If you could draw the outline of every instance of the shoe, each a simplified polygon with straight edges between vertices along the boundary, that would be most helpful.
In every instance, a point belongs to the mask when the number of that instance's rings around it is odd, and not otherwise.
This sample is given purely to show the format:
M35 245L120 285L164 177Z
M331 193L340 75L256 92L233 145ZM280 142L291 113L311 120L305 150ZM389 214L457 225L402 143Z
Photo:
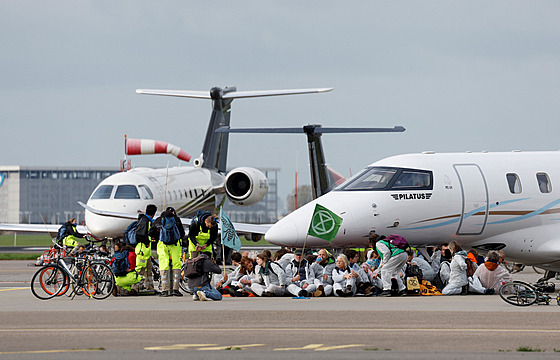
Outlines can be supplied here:
M263 292L262 296L265 297L272 297L273 295L273 294L267 291Z
M173 290L172 295L175 296L181 297L184 295L178 290Z
M324 289L323 285L319 285L317 289L313 294L314 297L318 297L323 295L324 291Z
M460 294L461 295L467 295L468 293L468 285L464 285L466 286L462 286L462 290Z
M169 291L163 291L158 295L161 297L167 297L172 296L171 292Z
M349 284L343 292L344 295L342 296L349 297L353 296L352 288Z
M487 295L491 295L495 294L495 290L492 288L488 289L487 288L484 294Z
M129 293L130 296L138 296L138 291L134 289L131 289Z
M193 301L199 301L200 300L198 296L195 294L193 296Z
M337 288L336 293L339 297L344 297L345 295L343 291L344 290L338 289Z
M114 286L112 290L112 295L116 297L118 296L118 291L117 286Z
M390 297L391 295L391 291L389 290L385 290L383 291L379 294L377 295L380 297Z
M299 297L308 297L309 295L309 294L305 289L304 291L303 289L299 291L298 296Z
M373 287L369 286L365 288L363 292L363 295L367 297L367 296L371 296L375 294L372 292L372 288Z
M201 301L207 301L208 299L203 291L197 291L197 294Z
M399 291L394 295L398 297L399 296L406 296L406 294L407 290L405 289Z

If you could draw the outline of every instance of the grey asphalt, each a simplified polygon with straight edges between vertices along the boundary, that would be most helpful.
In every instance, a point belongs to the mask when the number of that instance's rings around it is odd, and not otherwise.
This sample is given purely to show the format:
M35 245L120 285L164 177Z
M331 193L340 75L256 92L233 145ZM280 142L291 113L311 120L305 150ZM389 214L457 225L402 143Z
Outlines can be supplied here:
M305 300L287 298L225 298L220 302L194 302L189 296L168 298L150 297L113 297L103 300L88 299L82 296L72 300L66 297L42 301L35 298L29 288L29 282L36 268L27 266L30 261L0 261L0 359L53 358L127 358L148 359L159 358L271 358L302 357L327 359L354 358L417 358L444 359L454 358L477 359L481 357L504 358L520 358L527 355L540 358L560 358L560 307L555 304L522 308L509 305L498 296L477 296L377 298L316 298ZM530 270L514 275L516 279L534 281L541 276ZM538 350L542 352L521 353L520 348Z

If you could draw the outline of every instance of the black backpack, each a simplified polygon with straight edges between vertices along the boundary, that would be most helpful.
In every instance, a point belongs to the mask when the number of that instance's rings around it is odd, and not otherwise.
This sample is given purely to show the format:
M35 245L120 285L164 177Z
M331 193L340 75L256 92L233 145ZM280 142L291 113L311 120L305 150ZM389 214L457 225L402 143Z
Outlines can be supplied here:
M196 258L188 259L186 263L185 268L183 275L185 277L191 279L197 278L203 275L204 273L203 268L203 264L206 258L206 256L199 255Z
M423 275L422 271L419 266L413 263L407 265L405 272L405 278L412 277L416 276L418 280L419 283L422 283Z
M111 265L111 269L116 277L125 276L128 272L129 267L130 269L130 264L128 259L129 251L125 250L121 252L116 252L114 255L112 264Z

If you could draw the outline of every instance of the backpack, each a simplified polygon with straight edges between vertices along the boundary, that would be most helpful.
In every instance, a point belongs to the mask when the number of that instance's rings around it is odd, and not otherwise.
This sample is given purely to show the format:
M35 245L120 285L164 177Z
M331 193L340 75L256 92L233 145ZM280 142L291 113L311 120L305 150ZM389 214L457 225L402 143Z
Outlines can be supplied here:
M160 231L160 235L159 239L166 245L173 245L177 243L181 236L179 230L175 221L174 215L169 217L162 217L161 223L162 225Z
M128 258L129 252L126 250L121 252L117 252L114 254L113 261L111 265L111 269L116 277L125 276L128 272L129 267L130 269L130 264Z
M127 228L124 232L124 239L126 244L128 245L135 246L137 243L136 233L138 225L138 221L133 221Z
M419 295L421 290L420 285L422 282L423 275L421 270L418 265L414 264L410 264L406 266L405 275L405 282L407 289L408 294Z
M63 239L67 236L67 228L65 224L64 224L58 229L57 238L57 242L59 245L61 244Z
M413 264L408 264L405 270L405 277L417 277L419 283L421 283L423 278L423 273L419 266L417 264L411 263Z
M399 235L393 234L386 238L386 240L398 248L404 250L406 250L409 246L405 238Z
M206 257L201 255L200 255L195 258L189 259L188 259L185 265L183 276L189 279L193 279L201 276L204 274L203 269L203 264Z

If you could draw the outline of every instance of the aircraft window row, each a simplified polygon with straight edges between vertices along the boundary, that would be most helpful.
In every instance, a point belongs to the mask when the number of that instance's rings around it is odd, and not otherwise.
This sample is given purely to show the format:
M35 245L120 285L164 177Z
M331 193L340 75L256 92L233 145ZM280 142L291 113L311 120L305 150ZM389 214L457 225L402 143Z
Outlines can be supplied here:
M512 194L520 194L522 191L522 187L520 179L518 175L514 173L507 173L506 177L508 184L509 189ZM548 193L552 192L552 187L550 179L547 173L537 173L536 178L539 190L542 193Z
M433 176L431 171L411 169L390 168L378 167L371 167L364 170L337 188L337 190L361 191L382 190L431 190L433 187Z

